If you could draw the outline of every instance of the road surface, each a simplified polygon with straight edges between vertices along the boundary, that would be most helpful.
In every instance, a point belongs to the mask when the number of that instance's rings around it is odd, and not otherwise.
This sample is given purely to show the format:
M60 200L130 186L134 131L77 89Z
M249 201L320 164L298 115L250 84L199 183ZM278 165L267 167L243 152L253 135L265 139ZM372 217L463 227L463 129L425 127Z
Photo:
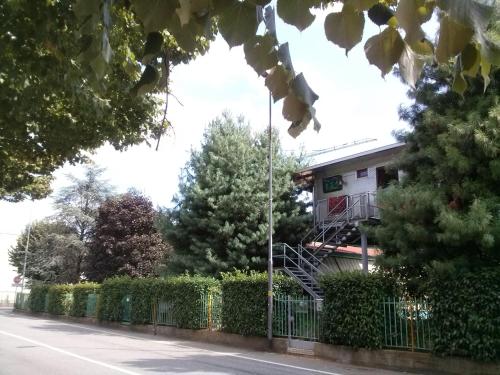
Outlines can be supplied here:
M399 374L396 372L345 365L312 358L252 351L202 343L101 328L96 326L70 323L17 314L8 309L0 309L0 375L62 375L147 374L181 374L185 375L206 374L210 375L247 374L271 375L276 374L299 375L309 374L318 375L360 375L377 374L384 375Z

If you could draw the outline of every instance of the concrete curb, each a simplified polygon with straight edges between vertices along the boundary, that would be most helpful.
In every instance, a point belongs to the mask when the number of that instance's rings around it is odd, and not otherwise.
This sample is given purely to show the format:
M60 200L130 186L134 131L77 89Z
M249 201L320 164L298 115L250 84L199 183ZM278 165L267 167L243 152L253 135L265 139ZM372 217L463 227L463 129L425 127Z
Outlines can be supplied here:
M351 347L308 342L306 350L315 356L341 363L362 366L401 370L410 372L452 374L496 375L500 374L500 363L484 363L456 357L436 357L429 353L389 350L379 350L355 349ZM207 329L197 330L184 329L166 326L156 326L156 334L165 337L173 337L188 340L229 346L259 351L272 351L278 353L284 353L296 355L305 355L301 351L289 348L287 338L273 338L271 349L266 337L249 337L217 331L211 331ZM13 310L16 313L56 320L60 320L93 325L125 331L155 335L154 325L134 325L115 322L100 322L94 318L80 317L56 316L46 313L35 313Z

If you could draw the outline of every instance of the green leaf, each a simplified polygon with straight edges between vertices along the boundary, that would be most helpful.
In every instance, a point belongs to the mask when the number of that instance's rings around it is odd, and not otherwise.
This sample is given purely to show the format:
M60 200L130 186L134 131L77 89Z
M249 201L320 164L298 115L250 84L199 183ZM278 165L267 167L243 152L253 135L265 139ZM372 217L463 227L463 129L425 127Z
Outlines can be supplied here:
M405 47L405 44L398 31L391 27L387 27L384 31L368 39L364 47L366 56L370 63L378 67L381 71L382 76L385 76L392 68L395 63L398 62Z
M179 0L179 6L176 10L177 15L178 15L181 26L188 24L193 14L196 16L203 16L207 14L209 10L210 5L209 0Z
M462 69L458 66L461 64L457 64L458 67L455 69L454 82L453 80L452 90L462 96L463 96L463 94L466 90L468 86L468 85L463 75L460 70Z
M307 112L308 106L296 96L293 92L289 92L287 96L285 97L283 105L282 113L284 118L289 121L296 122L301 122Z
M147 64L161 52L163 44L163 37L161 33L157 32L150 32L147 36L144 55L142 59L142 64Z
M245 58L248 64L256 71L258 75L262 75L267 70L277 65L278 61L276 46L277 43L275 38L269 34L265 34L264 36L257 35L252 39L244 44L244 48Z
M462 73L470 77L474 77L478 74L481 60L480 52L477 47L474 43L469 43L462 52L460 56L461 63L462 69Z
M265 84L270 91L273 97L274 102L275 102L287 96L289 92L289 82L291 78L290 72L285 69L282 65L278 65L274 68L273 68L265 79Z
M325 19L324 27L325 29L325 34L328 40L341 47L346 49L346 55L357 44L362 40L364 25L364 16L362 12L358 12L352 7L345 3L341 12L329 14Z
M405 43L405 47L403 51L399 60L399 68L401 75L403 79L410 87L415 88L416 83L420 76L424 65L424 61L422 57L417 55L411 48L408 44Z
M296 27L301 31L302 31L312 24L315 18L315 16L309 11L311 3L307 0L277 0L277 12L281 19L285 22Z
M169 24L176 10L177 1L151 0L130 0L133 8L137 16L142 23L143 24L145 33L157 31L163 31Z
M435 51L436 58L439 63L447 63L451 57L453 57L460 53L471 40L473 33L472 29L455 21L448 16L441 17L438 43Z
M93 14L98 14L100 10L101 0L77 0L73 5L73 11L78 20L82 20Z
M148 64L145 69L140 79L137 83L132 89L132 93L137 96L144 95L144 94L154 90L159 79L159 75L157 69L153 66Z
M379 26L386 24L390 18L391 19L394 15L394 12L387 6L381 3L377 3L369 9L368 14L369 18L373 21L372 22Z
M309 106L312 106L319 97L316 93L315 94L307 83L303 74L302 73L298 75L291 81L290 86L291 89L298 99Z
M491 69L491 63L481 55L481 74L483 78L484 82L484 91L486 91L486 90L489 85L491 80L489 76Z
M356 10L361 11L367 10L379 2L378 0L349 0L344 2L346 3L344 4L348 4L353 6Z
M233 3L222 11L218 24L220 33L229 45L231 47L240 45L251 38L256 34L259 23L257 19L257 14L256 7L246 2L238 2Z
M411 0L400 0L397 7L395 15L397 19L400 26L405 30L406 34L405 38L410 44L422 40L425 36L425 34L421 27L421 22L419 12L420 5L417 1Z
M293 66L290 55L288 43L287 42L285 43L280 45L278 49L278 58L281 63L282 63L284 67L294 75L294 71Z

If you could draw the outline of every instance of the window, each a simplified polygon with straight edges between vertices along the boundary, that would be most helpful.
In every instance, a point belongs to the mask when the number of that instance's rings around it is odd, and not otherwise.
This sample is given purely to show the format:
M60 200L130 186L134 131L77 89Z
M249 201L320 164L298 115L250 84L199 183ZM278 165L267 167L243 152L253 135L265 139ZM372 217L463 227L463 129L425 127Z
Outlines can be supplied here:
M356 175L357 173L357 178L369 177L368 176L368 169L366 168L362 169L357 170Z

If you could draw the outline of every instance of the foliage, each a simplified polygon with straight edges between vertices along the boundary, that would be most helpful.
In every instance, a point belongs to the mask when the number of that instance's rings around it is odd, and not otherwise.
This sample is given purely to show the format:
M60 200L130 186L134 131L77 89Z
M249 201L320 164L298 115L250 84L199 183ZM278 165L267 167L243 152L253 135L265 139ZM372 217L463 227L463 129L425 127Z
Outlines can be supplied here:
M174 199L176 207L163 213L172 225L164 225L164 236L175 249L168 266L173 273L188 272L217 276L219 272L226 272L234 268L266 270L267 254L268 177L267 170L268 139L265 133L253 134L242 118L235 120L227 114L209 124L200 151L192 151L190 160L181 176L179 187L180 195ZM308 228L311 217L306 211L306 204L298 198L300 191L292 182L292 174L301 165L296 157L285 155L275 134L273 138L273 201L274 241L297 242Z
M75 17L75 8L72 0L32 2L28 0L14 1L8 0L0 4L0 85L0 128L2 153L0 157L0 199L16 201L28 198L38 199L46 196L50 191L50 174L66 162L77 163L86 159L85 152L93 150L108 142L119 150L141 142L159 132L159 125L155 119L159 100L152 96L132 97L129 93L133 85L132 79L138 76L141 67L132 61L142 53L141 26L135 21L130 13L116 7L109 9L113 17L113 25L109 28L106 40L88 37L78 41L78 36L88 28ZM113 45L112 62L108 51L96 51L107 42Z
M325 293L325 298L322 313L322 334L321 341L332 344L374 349L381 348L384 342L383 331L384 324L382 311L380 307L384 297L392 292L392 284L382 276L377 274L368 274L359 272L330 273L321 277L320 284Z
M93 293L97 293L100 287L100 285L96 283L82 283L74 285L72 291L73 297L71 307L69 314L70 316L81 317L85 316L87 304L88 295Z
M221 287L223 304L222 305L222 330L231 333L240 334L246 336L265 336L267 331L267 290L268 284L267 277L267 273L263 273L251 272L247 274L240 271L236 271L231 273L223 273L222 278ZM286 276L275 275L273 279L274 283L274 294L294 294L299 292L300 288L296 283Z
M154 225L155 212L150 200L135 192L130 192L120 196L109 198L99 207L95 230L87 258L87 275L90 280L101 281L108 277L120 275L139 276L150 276L156 274L156 268L165 257L168 248L163 242Z
M465 95L465 99L450 91L446 71L431 69L426 72L426 78L418 83L417 90L410 93L416 103L401 111L401 116L413 126L413 131L400 136L401 140L407 141L407 148L397 166L407 174L401 185L390 187L378 197L381 213L381 224L376 231L377 238L384 252L377 262L385 269L394 271L404 278L410 280L410 289L426 273L425 268L433 262L451 262L462 267L471 269L485 265L499 264L500 222L500 134L498 130L500 123L500 104L498 98L500 87L500 69L492 72L492 82L484 94L480 80L470 80L471 89Z
M46 296L49 289L49 285L41 283L33 283L30 288L29 301L29 308L31 312L45 312L45 308Z
M104 280L101 286L97 306L97 319L104 321L122 321L122 299L130 294L131 278L127 276L123 276L121 277L115 277Z
M56 284L49 287L47 295L48 295L47 312L51 314L58 315L67 315L70 311L72 300L72 295L73 285L69 284Z
M26 261L26 277L31 280L53 283L78 282L80 278L79 260L85 249L82 243L72 230L63 222L46 219L41 221L32 223L31 227L28 250ZM22 273L24 262L25 252L28 236L28 226L17 240L16 245L9 249L9 263L17 268L18 272Z
M500 277L500 267L483 268L481 271L464 273L452 268L436 270L432 272L427 288L432 309L432 330L433 350L437 355L462 356L484 361L500 360L500 297L499 293Z

